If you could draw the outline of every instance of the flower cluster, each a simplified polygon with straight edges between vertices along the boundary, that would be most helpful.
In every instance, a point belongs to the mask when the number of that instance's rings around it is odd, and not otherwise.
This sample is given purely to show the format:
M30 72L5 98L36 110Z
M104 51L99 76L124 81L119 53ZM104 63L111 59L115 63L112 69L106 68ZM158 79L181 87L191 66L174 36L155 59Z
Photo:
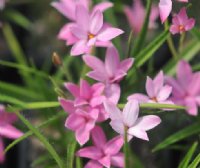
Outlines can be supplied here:
M51 3L55 8L71 21L62 28L58 36L59 39L65 40L67 45L73 45L71 49L71 56L82 55L83 62L92 69L86 75L97 82L92 85L84 79L80 79L80 85L69 82L64 84L65 88L70 92L73 98L67 98L59 97L59 101L62 107L68 114L65 125L69 129L75 132L75 136L78 143L83 146L91 139L94 146L84 147L77 151L78 156L91 159L84 168L110 168L111 166L124 167L123 154L120 150L124 143L124 136L127 135L128 141L135 137L148 141L147 131L154 128L161 123L160 117L153 115L148 115L140 117L140 106L142 103L177 104L187 106L189 114L197 115L197 107L200 103L200 88L197 83L200 80L199 73L192 74L191 69L186 62L181 61L178 66L178 82L170 77L165 77L162 71L153 79L147 76L146 85L146 89L147 95L139 93L135 93L127 97L127 102L124 106L123 110L119 109L118 105L121 94L120 81L124 79L128 71L132 66L134 62L134 58L128 58L121 61L117 50L112 43L111 40L124 32L121 29L112 27L109 23L104 22L103 17L103 12L107 9L113 6L113 3L105 2L96 5L90 11L91 1L87 0L82 0L78 1L72 0L68 1L60 0L62 1ZM144 19L145 11L140 0L134 0L134 5L133 10L126 6L124 10L132 27L136 32L140 32ZM188 19L185 7L173 20L173 24L169 31L175 33L190 30L194 24L192 19ZM159 6L161 18L164 23L171 10L172 1L161 0ZM110 125L119 135L107 141L104 131L100 125L107 120L110 120ZM105 61L103 61L93 54L94 47L106 47ZM150 18L149 28L157 27L155 21L158 15L158 8L153 7ZM194 88L192 92L187 92L190 87ZM184 75L191 79L186 81ZM132 18L140 16L139 20ZM180 31L180 25L185 27ZM161 109L165 111L170 109ZM192 81L189 85L188 81ZM185 69L185 71L179 69Z

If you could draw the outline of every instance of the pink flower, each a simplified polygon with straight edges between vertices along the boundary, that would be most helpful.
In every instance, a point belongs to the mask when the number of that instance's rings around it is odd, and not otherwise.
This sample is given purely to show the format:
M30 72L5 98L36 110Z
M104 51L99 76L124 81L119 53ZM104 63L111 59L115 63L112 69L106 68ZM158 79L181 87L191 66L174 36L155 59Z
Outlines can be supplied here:
M195 19L191 18L189 19L186 12L186 8L182 8L178 14L173 17L172 24L170 27L170 31L172 34L183 33L183 32L191 30L194 27L195 23Z
M185 61L183 60L179 62L177 68L177 79L175 79L171 77L167 77L165 82L173 87L172 95L172 99L174 103L188 107L187 108L188 115L189 114L195 116L198 114L198 106L200 106L200 84L199 86L200 80L200 72L193 73L192 70L192 69L188 63Z
M80 109L77 109L74 113L70 114L66 121L65 125L67 128L72 130L75 131L75 132L76 139L80 145L84 145L89 139L91 130L93 129L97 120L98 116L98 110L95 109L88 112L87 110L87 112Z
M107 101L108 102L104 102L104 105L107 112L109 113L111 120L110 124L113 129L118 133L122 135L124 135L124 130L127 129L128 138L129 140L135 137L145 140L149 140L148 136L146 132L147 131L155 127L159 124L160 124L161 120L158 116L153 115L149 115L138 118L139 112L139 105L138 101L134 100L130 101L125 105L125 106L122 112L112 103Z
M83 59L86 64L94 70L90 72L86 75L98 81L102 82L106 84L106 90L105 88L106 96L107 98L116 103L118 102L120 94L120 88L118 84L127 74L127 72L131 67L133 63L134 59L133 58L129 58L124 60L120 62L119 54L118 53L115 47L109 47L107 50L105 59L105 63L103 62L98 58L94 56L88 55L83 56Z
M159 10L160 16L162 23L164 23L170 14L172 10L172 0L160 0L159 5ZM188 0L178 0L176 1L183 2L188 2Z
M110 39L111 40L116 37L123 33L123 31L117 28L108 27L104 27L103 20L103 16L102 11L98 10L91 14L88 11L84 6L78 5L77 4L76 11L76 25L70 28L72 33L78 40L73 46L71 50L71 55L75 56L83 54L88 52L91 50L92 46L98 46L99 42L102 46L103 44L101 43L110 43Z
M172 92L172 87L168 85L164 85L164 76L162 70L153 80L149 77L147 77L146 86L146 91L148 96L145 96L147 95L137 93L132 95L128 97L128 100L137 100L141 103L154 103L169 104L173 104L173 102L169 100L169 97Z
M116 137L112 139L107 142L105 135L102 129L98 126L96 126L92 131L92 138L94 145L94 146L87 147L80 149L77 153L78 156L87 158L91 159L86 165L84 168L104 168L102 167L110 168L111 166L123 168L124 166L124 158L123 153L120 152L121 147L122 148L124 141L123 142L123 137L119 136Z
M6 0L0 0L0 10L3 10L5 6Z
M3 138L17 139L18 138L23 135L23 133L17 129L11 124L14 123L17 119L16 115L11 113L7 113L5 110L5 107L2 105L0 105L0 163L3 163L4 159L5 161L4 151Z
M145 18L146 11L145 10L144 6L142 4L141 0L133 0L134 4L131 9L129 6L125 6L124 9L124 11L129 22L132 28L135 33L139 33L140 32L144 22ZM159 14L158 8L155 6L153 6L152 9L150 16L149 27L149 29L155 28L157 27L156 20L158 18Z

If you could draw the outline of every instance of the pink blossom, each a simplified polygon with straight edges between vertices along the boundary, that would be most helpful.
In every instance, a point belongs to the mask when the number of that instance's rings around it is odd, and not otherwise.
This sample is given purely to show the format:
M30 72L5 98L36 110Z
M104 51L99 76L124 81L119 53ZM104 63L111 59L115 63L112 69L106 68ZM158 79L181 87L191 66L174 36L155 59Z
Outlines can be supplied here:
M75 112L70 115L69 116L66 121L65 125L67 128L72 130L75 131L76 140L78 141L80 145L84 145L89 139L90 135L90 132L94 127L98 117L98 110L95 109L88 112L87 110L87 112L80 109L77 109Z
M146 11L145 10L144 6L142 4L141 0L133 0L134 5L133 5L131 9L129 6L125 6L124 9L124 11L129 22L132 28L135 33L139 33L140 32L144 22L145 18ZM156 20L158 18L159 14L158 8L155 6L153 6L152 9L150 16L149 27L149 29L152 29L157 27Z
M172 21L172 25L170 27L170 31L172 34L183 33L183 32L191 30L194 27L195 23L195 19L191 18L188 18L186 11L186 8L182 8L178 14L173 17Z
M107 50L105 59L105 63L103 62L98 58L94 56L88 55L83 56L83 59L86 64L94 70L90 72L86 75L98 81L102 82L106 84L106 90L105 88L107 98L116 103L118 102L120 94L120 88L118 84L127 74L127 72L131 67L133 63L134 59L133 58L129 58L124 60L120 62L119 54L118 53L115 47L109 47Z
M101 11L99 10L95 11L94 13L90 14L84 6L78 5L77 4L76 11L76 25L71 28L72 33L78 40L73 46L71 50L71 55L75 56L80 55L86 53L91 50L92 46L98 46L98 43L107 43L114 38L118 36L124 32L120 29L111 27L104 27L103 20L103 15Z
M4 159L5 161L4 151L3 138L17 139L18 138L24 134L12 125L17 119L16 115L11 113L9 113L5 111L5 107L2 105L0 105L0 163L3 163Z
M123 142L123 137L119 136L116 137L108 141L107 142L106 137L101 127L97 126L92 130L92 138L94 146L87 147L80 149L77 153L78 156L87 158L91 159L86 165L84 168L102 168L104 167L109 168L112 166L116 167L120 167L120 168L124 167L124 157L123 153L120 152L121 147L122 148L124 141Z
M147 96L143 94L137 93L132 95L128 97L128 100L137 100L141 103L154 103L169 104L173 104L173 102L169 100L169 97L172 92L172 87L168 85L164 85L164 76L162 70L153 80L149 77L147 77L146 86L146 91L148 96Z
M6 0L0 0L0 10L3 10L5 6Z
M170 14L172 10L172 0L160 0L159 5L159 10L160 16L162 23L164 23ZM188 0L178 0L176 1L183 2L188 2Z
M200 84L199 86L200 80L200 72L196 72L194 73L193 74L192 69L190 66L186 61L182 60L178 63L177 70L177 79L175 79L171 77L167 77L165 82L173 87L172 95L172 99L174 103L188 107L187 108L188 115L189 114L195 116L198 114L198 106L200 106Z
M118 108L117 106L110 102L104 102L104 105L107 112L109 113L111 120L110 124L113 129L118 133L122 135L124 135L124 130L127 129L128 138L129 140L135 137L145 140L149 140L148 136L146 132L147 131L155 127L159 124L160 124L161 120L158 116L153 115L149 115L141 117L138 118L139 112L139 104L137 100L130 100L125 106L122 112Z

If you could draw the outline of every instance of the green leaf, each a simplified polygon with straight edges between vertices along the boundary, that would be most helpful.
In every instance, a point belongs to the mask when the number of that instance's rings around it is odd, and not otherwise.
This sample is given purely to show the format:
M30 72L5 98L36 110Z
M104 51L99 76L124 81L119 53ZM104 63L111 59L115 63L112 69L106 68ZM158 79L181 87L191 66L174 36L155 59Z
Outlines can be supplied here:
M145 40L147 32L148 32L149 20L151 11L152 1L153 0L147 0L146 10L146 14L144 23L142 28L139 34L139 36L133 49L133 56L136 56L136 58L140 56L142 55L137 55L140 51L141 49L144 45Z
M135 65L139 68L140 67L149 59L153 56L153 55L166 40L169 34L169 32L167 31L162 32L159 36L158 36L146 47L139 53L135 61Z
M154 147L152 151L154 152L164 149L173 144L179 141L191 136L199 133L200 132L200 128L199 123L195 123L195 124L189 126L181 130L165 139L164 141L158 144L158 145Z
M29 131L24 134L24 135L19 138L15 140L7 146L5 150L3 151L7 152L13 147L17 144L26 139L32 135L34 134L32 130ZM57 115L50 118L46 121L35 128L39 129L43 128L54 122L62 117L63 117L67 114L65 113L58 113Z
M188 168L197 168L198 164L199 166L200 160L200 153L199 153L194 160L189 166Z
M158 104L154 103L141 103L140 106L140 108L145 108L149 109L147 108L152 109L179 109L182 110L180 109L184 110L186 108L183 106L174 105L168 104L162 104L156 103ZM126 105L124 104L118 104L119 109L120 108L122 108Z
M11 21L24 28L25 29L29 30L30 26L31 26L31 22L23 15L22 14L15 10L8 9L7 11L6 9L4 14L6 19Z
M179 168L188 168L189 163L198 145L198 143L197 142L193 143L193 144L183 159L180 163L178 167Z
M76 168L83 168L81 158L80 157L76 157Z
M38 129L39 128L34 127L25 117L18 112L15 112L19 119L31 130L44 146L48 151L54 159L60 168L65 168L62 160L58 154L53 147L48 141L40 132Z
M199 42L196 38L195 40L193 40L184 48L182 53L177 57L183 59L185 59L183 60L190 61L200 50L200 40ZM163 71L164 69L165 74L172 76L175 75L176 71L176 69L177 61L171 59L164 68Z
M74 164L75 154L77 144L76 140L74 140L70 142L67 147L67 158L66 167L69 168L74 168Z

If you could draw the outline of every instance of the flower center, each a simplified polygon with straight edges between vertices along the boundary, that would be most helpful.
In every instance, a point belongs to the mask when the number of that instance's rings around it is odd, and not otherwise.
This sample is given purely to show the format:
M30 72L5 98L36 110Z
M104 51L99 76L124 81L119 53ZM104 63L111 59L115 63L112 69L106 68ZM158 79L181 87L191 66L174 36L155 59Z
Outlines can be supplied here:
M151 98L153 101L158 102L157 98L155 97Z
M183 32L184 30L185 32L185 29L183 25L179 25L179 31Z
M89 40L95 37L96 36L90 33L88 33L88 38Z

